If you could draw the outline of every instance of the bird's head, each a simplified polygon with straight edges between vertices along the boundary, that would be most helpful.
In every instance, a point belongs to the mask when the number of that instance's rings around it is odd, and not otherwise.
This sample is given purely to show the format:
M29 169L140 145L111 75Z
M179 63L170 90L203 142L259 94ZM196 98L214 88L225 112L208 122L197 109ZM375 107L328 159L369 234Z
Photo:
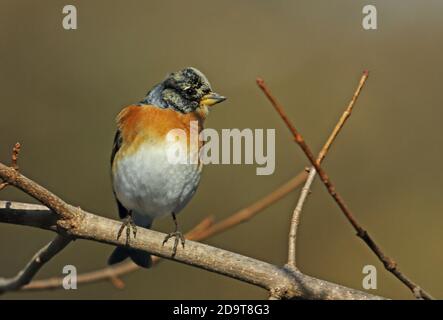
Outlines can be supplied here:
M164 81L157 85L150 91L142 102L144 104L153 104L165 108L171 108L180 112L185 113L193 112L200 108L206 111L208 107L212 106L227 99L213 91L209 82L205 75L200 71L192 67L188 67L179 71L169 74Z

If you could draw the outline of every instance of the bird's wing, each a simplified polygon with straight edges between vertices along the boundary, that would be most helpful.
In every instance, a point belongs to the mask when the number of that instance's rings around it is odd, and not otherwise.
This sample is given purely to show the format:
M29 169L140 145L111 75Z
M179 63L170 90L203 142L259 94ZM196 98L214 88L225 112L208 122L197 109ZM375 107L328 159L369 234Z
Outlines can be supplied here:
M116 153L118 152L121 147L122 143L122 139L121 132L118 128L117 130L114 139L112 151L111 156L111 169L115 158Z
M116 153L118 152L122 144L122 138L120 130L117 130L114 139L112 151L111 156L111 168L112 168ZM119 212L119 216L121 219L125 218L128 214L128 210L123 206L116 196L115 191L113 191L115 200L116 200Z

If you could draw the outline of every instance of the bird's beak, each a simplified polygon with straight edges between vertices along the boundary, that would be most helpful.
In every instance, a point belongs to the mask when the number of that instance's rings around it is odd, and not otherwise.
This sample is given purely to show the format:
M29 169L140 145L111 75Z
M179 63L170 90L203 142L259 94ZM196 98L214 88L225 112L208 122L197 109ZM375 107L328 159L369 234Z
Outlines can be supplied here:
M207 94L201 98L200 103L201 106L212 106L225 100L226 100L226 97L225 97L213 92L212 92L208 94Z

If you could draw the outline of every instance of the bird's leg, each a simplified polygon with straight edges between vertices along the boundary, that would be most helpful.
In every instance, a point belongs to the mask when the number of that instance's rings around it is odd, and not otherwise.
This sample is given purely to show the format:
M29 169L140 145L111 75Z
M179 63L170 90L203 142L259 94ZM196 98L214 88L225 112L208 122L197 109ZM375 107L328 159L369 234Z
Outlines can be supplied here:
M174 244L173 249L172 256L173 258L176 254L178 243L180 239L183 249L185 245L185 239L183 235L178 229L178 224L175 213L173 212L172 211L172 216L175 226L175 231L171 233L168 234L165 238L162 245L164 245L170 238L174 237Z
M119 239L124 229L126 228L126 245L129 246L130 240L130 236L131 228L133 233L133 237L136 238L137 230L137 228L132 218L132 211L128 211L128 212L127 216L123 219L122 224L118 232L117 239Z

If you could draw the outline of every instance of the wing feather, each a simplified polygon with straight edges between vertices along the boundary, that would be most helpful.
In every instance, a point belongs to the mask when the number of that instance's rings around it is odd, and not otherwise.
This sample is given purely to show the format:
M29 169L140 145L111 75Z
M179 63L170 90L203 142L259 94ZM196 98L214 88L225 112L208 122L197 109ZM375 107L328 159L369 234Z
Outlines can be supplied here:
M120 130L117 130L114 139L113 146L111 154L111 168L112 168L115 157L117 153L121 147L122 143L122 138ZM118 199L116 195L114 189L113 191L115 200L116 200L118 208L119 213L119 217L122 219L126 217L127 216L129 212L128 211L121 203Z

